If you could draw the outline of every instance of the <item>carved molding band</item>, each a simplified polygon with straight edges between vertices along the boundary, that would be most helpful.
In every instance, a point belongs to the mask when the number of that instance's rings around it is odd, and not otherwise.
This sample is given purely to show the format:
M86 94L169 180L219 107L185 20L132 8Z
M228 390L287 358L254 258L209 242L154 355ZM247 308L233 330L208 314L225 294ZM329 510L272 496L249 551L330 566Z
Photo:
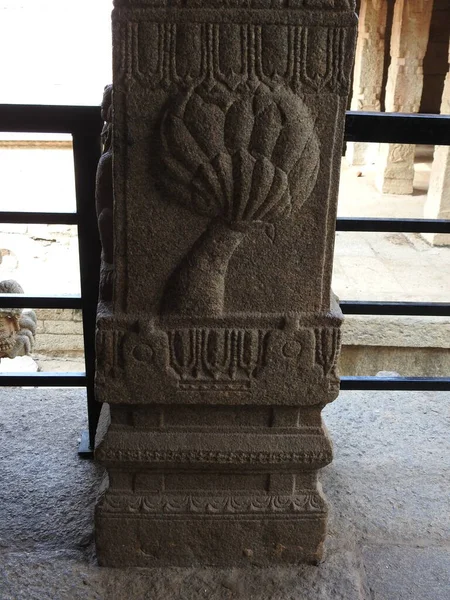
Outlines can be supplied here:
M249 394L258 394L258 404L277 403L281 389L291 395L294 405L314 405L326 398L330 401L336 397L339 390L339 378L337 364L341 341L338 318L306 320L287 326L279 319L255 318L247 325L240 317L225 317L206 319L207 324L202 326L199 320L172 318L160 321L123 323L111 321L101 323L97 333L97 361L96 380L98 397L104 402L113 388L123 403L129 403L133 392L146 404L159 403L202 402L206 391L212 393L211 400L218 401L244 403ZM143 384L142 375L153 377L154 386L151 391Z
M321 10L355 10L355 0L114 0L114 5L119 6L165 8L187 8L192 9L203 8L217 8L226 9L230 8L239 9L245 8L249 9L288 9L293 10L298 9Z
M297 513L326 513L326 506L322 497L316 493L307 493L293 496L281 496L277 495L265 496L202 497L189 495L185 496L123 496L107 494L102 505L102 510L107 513L180 514L205 514L209 515L244 514Z
M311 464L319 464L324 465L330 463L332 459L332 452L321 450L306 450L302 452L227 452L192 450L182 451L156 451L137 448L110 448L108 449L100 449L96 454L96 458L102 461L113 461L159 463L188 463L211 464L287 464L292 463Z
M297 93L316 93L327 91L344 95L348 93L350 78L344 63L352 43L352 31L344 27L330 27L275 24L213 23L159 23L152 21L135 22L129 21L120 23L122 28L119 73L115 83L134 82L149 88L197 85L204 81L215 83L220 82L235 90L240 85L262 82L270 86L283 84Z
M260 371L266 364L267 345L270 332L259 330L227 329L208 329L184 329L168 331L168 335L170 355L170 366L180 378L179 385L180 389L229 389L235 391L249 388L252 379L258 377Z
M334 328L315 328L315 361L323 370L325 376L329 375L336 367L341 347L341 333L340 329Z

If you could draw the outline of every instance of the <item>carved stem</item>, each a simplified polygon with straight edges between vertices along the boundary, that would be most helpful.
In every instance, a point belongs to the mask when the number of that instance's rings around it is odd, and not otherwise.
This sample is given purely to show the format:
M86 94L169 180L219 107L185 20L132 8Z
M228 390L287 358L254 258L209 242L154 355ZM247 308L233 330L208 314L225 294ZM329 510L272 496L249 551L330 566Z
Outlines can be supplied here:
M186 316L218 316L223 315L225 287L225 279L229 262L234 252L246 235L246 230L235 230L222 221L213 221L196 242L174 271L169 279L164 292L161 310L162 314L174 314Z

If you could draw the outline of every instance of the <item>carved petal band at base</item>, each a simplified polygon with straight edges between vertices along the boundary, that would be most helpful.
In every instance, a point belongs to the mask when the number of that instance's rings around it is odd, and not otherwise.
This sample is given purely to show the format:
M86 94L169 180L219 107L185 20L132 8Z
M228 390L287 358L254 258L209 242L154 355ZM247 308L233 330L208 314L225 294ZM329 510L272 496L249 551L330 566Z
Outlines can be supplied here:
M284 464L291 465L296 464L319 465L325 465L332 461L332 452L312 451L283 453L269 452L224 452L190 451L181 452L173 451L164 452L127 449L116 448L107 450L99 449L95 458L104 462L131 462L162 463L166 464L174 463L181 464L185 463L212 464L236 464L271 465Z
M146 496L122 495L107 493L100 506L103 513L114 513L153 514L159 516L166 514L203 514L211 515L244 514L248 515L264 513L268 515L273 514L326 513L326 505L322 496L317 491L293 496L281 496L277 495L212 497L190 496L164 496L160 495Z

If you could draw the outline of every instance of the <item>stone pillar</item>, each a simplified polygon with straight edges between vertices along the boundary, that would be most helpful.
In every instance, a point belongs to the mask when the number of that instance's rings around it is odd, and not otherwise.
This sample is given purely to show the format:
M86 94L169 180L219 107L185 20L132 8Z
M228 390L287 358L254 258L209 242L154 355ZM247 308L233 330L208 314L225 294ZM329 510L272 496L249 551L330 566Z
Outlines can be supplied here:
M387 112L414 113L419 112L423 86L423 60L427 49L433 4L433 0L396 0L391 38L391 63L389 69L385 103ZM413 190L415 145L390 144L381 144L380 149L377 184L382 193L401 194L412 194Z
M385 48L385 39L388 5L387 0L362 0L359 15L359 25L355 59L353 85L353 95L350 110L359 111L380 112L381 108L380 100L382 91ZM346 159L352 165L366 165L376 161L379 145L362 142L347 143Z
M428 194L424 209L424 217L428 219L450 219L450 146L435 146L434 158L431 173ZM441 114L450 115L450 69L446 77L441 106ZM426 239L434 245L450 245L450 236L447 234L423 234ZM449 64L450 62L450 46L449 48Z
M327 505L318 480L318 470L332 460L332 447L321 420L321 409L338 395L339 381L336 364L340 349L341 311L330 289L340 158L356 26L352 0L302 0L274 8L270 0L253 0L242 10L239 3L190 0L155 6L141 0L117 0L113 16L114 73L113 92L114 265L113 301L100 302L98 319L96 393L104 405L96 443L96 459L106 466L109 476L96 508L96 540L99 563L112 566L233 565L317 562L321 557L326 528Z

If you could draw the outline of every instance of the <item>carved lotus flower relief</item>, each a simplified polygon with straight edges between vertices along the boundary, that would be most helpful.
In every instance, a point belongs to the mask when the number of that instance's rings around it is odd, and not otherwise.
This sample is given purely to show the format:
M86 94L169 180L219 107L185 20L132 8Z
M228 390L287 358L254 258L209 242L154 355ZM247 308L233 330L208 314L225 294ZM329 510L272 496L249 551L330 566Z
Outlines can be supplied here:
M207 229L172 275L163 298L163 311L180 314L215 315L222 314L226 271L231 257L247 233L262 227L271 229L276 222L289 216L295 207L300 207L310 195L315 185L319 168L320 150L314 120L309 109L298 96L286 88L270 89L261 83L256 89L229 90L225 86L215 85L211 90L205 86L190 89L184 95L178 96L163 116L161 127L162 165L162 180L168 199L179 202L189 210L211 219ZM209 283L204 279L205 271L198 266L209 256Z

